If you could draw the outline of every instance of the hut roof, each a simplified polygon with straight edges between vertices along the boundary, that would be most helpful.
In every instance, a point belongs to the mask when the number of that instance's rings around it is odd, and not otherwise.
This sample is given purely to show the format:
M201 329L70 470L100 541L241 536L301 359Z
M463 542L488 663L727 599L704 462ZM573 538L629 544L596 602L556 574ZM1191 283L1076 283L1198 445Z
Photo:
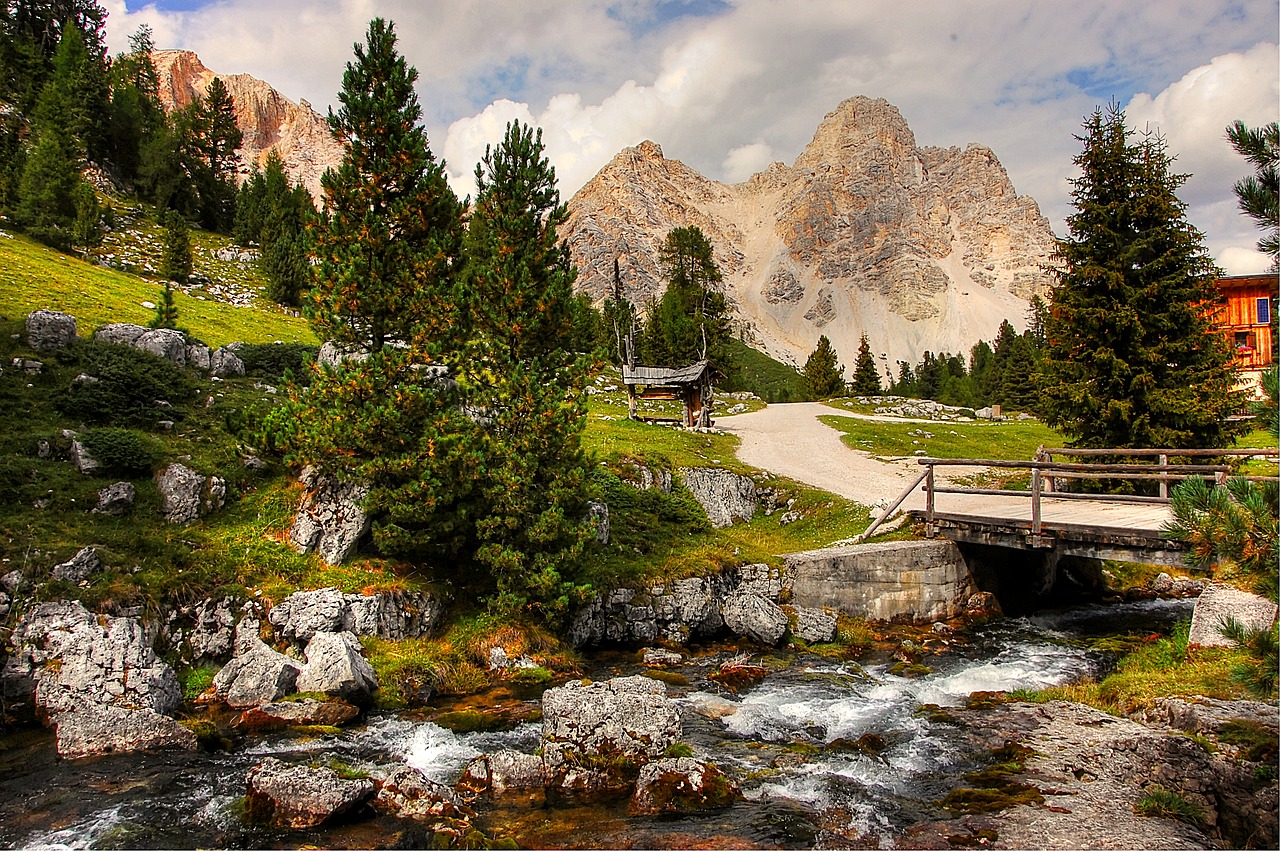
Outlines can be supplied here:
M640 366L629 367L624 365L622 369L624 385L663 386L685 386L700 383L710 367L707 361L700 361L688 366L675 368Z

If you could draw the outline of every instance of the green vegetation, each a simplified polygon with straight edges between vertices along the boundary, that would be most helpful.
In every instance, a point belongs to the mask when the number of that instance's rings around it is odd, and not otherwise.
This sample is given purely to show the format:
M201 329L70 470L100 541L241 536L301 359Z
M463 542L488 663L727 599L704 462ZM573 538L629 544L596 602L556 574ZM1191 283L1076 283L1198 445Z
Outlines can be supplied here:
M807 359L802 373L806 390L811 398L822 399L843 395L845 388L843 373L843 367L839 365L837 355L829 339L823 334L819 339L814 350ZM863 343L867 339L863 334Z
M995 812L1022 804L1043 804L1043 795L1034 787L1011 779L1025 771L1025 762L1034 753L1031 749L1021 745L1010 743L992 752L985 767L966 774L964 779L973 786L954 789L940 802L946 808L959 813L982 813Z
M770 403L779 402L806 401L809 397L803 377L796 369L752 348L739 340L731 338L726 347L730 361L735 365L735 372L720 387L726 391L749 391Z
M1063 700L1084 703L1115 715L1124 716L1135 709L1147 706L1156 698L1205 696L1223 700L1238 699L1246 693L1241 686L1232 682L1230 671L1248 658L1242 650L1222 648L1201 648L1189 653L1187 645L1188 623L1182 623L1170 636L1153 641L1139 640L1130 652L1119 660L1114 671L1099 682L1091 681L1033 691L1020 690L1008 694L1009 699L1036 702Z
M1043 363L1042 408L1047 424L1061 430L1073 446L1088 448L1133 447L1206 448L1226 446L1240 429L1227 420L1243 403L1242 393L1231 389L1234 379L1225 337L1211 333L1211 318L1204 308L1222 299L1215 285L1219 274L1203 244L1203 236L1185 220L1186 205L1175 193L1188 178L1170 172L1173 160L1160 137L1150 133L1133 143L1122 109L1114 105L1104 112L1099 109L1086 121L1082 152L1075 159L1083 174L1072 181L1075 211L1068 219L1069 237L1058 242L1061 265L1046 328L1049 349Z
M1037 421L1015 421L964 423L945 422L917 423L886 422L856 419L832 414L820 417L821 421L842 432L847 446L881 456L910 456L921 450L929 457L1007 460L1031 460L1040 446L1059 447L1063 445L1062 436Z
M1241 121L1236 120L1226 129L1226 136L1233 148L1255 168L1255 174L1241 179L1233 186L1241 212L1250 217L1264 233L1258 244L1258 250L1273 257L1273 265L1280 262L1280 123L1272 122L1264 126L1251 129Z
M850 391L853 395L862 396L874 396L883 394L883 386L877 365L871 351L867 335L863 333L860 338L859 347L856 359L854 376L850 382Z
M1206 821L1204 811L1193 802L1188 800L1178 792L1167 790L1157 785L1151 785L1134 807L1135 813L1142 816L1167 818L1203 827Z
M22 236L0 232L0 316L19 319L35 309L59 310L77 317L79 334L87 337L99 325L123 322L145 325L154 317L154 309L142 306L145 301L156 302L162 291L158 284L127 273L97 266L38 244ZM184 323L202 342L214 347L237 341L268 343L275 341L315 342L315 336L303 320L274 311L234 306L206 297L199 288L189 293L175 291L172 296ZM213 251L228 244L226 240L196 232L198 274L223 280L225 271L235 272L234 264L219 264L212 257ZM159 228L146 228L131 237L130 245L139 246L139 258L150 254L152 263L158 263ZM108 253L120 246L108 240L101 250ZM252 287L255 277L241 280Z

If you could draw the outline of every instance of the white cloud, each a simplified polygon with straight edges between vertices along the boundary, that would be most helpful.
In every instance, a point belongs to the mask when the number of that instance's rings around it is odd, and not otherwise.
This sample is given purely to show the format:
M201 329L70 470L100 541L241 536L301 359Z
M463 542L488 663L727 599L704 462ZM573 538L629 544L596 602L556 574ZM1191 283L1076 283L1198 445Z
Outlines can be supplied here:
M1280 51L1275 44L1261 43L1246 51L1221 55L1192 70L1155 96L1139 92L1125 110L1131 126L1160 133L1166 139L1169 152L1176 156L1175 172L1192 175L1179 194L1189 204L1189 219L1207 233L1210 251L1229 273L1242 274L1265 269L1266 263L1254 248L1260 234L1251 220L1240 214L1230 187L1253 169L1225 140L1225 128L1238 118L1253 128L1277 119L1277 106L1280 102Z
M421 74L418 88L432 145L448 162L452 182L466 194L475 163L513 117L540 125L566 198L622 148L652 138L671 156L718 180L739 180L773 160L794 160L825 114L850 95L885 97L902 111L921 145L986 144L999 156L1019 192L1034 196L1059 233L1069 210L1069 179L1083 117L1113 99L1129 107L1131 120L1159 121L1182 168L1198 175L1186 188L1194 222L1209 234L1211 247L1251 246L1257 235L1230 210L1230 183L1243 171L1233 153L1213 153L1227 120L1274 121L1277 102L1275 44L1256 44L1280 28L1280 11L1273 0L1081 0L1068 4L989 0L920 0L908 5L822 0L734 0L721 6L648 0L526 0L516 3L499 0L221 0L191 12L126 11L123 0L107 0L109 42L118 50L142 19L153 25L159 46L192 48L219 73L245 72L269 81L292 99L307 98L322 112L334 99L352 48L375 13L396 21L402 52Z
M738 147L729 151L722 166L722 171L726 180L734 183L744 181L754 174L764 170L775 158L771 147L762 141Z

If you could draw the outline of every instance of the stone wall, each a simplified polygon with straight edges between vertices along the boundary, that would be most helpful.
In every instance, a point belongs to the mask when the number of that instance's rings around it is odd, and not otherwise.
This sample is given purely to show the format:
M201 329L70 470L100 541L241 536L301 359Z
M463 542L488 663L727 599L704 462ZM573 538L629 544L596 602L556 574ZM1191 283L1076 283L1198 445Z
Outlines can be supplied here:
M792 602L799 607L831 607L848 614L873 620L927 622L959 616L975 585L958 547L948 540L892 542L841 547L790 554L784 557L784 565L792 580Z

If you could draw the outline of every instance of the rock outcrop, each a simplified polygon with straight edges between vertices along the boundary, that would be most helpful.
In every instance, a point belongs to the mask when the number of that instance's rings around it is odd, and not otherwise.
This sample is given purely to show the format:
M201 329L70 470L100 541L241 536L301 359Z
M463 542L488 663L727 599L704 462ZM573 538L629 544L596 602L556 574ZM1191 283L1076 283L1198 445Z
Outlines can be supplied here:
M300 553L316 552L328 565L339 565L355 552L361 539L370 529L370 520L362 505L369 491L368 485L355 482L343 482L307 467L299 477L307 490L290 532L290 541Z
M167 521L174 524L187 523L223 506L226 495L226 481L216 476L204 476L179 463L171 463L156 474L155 479L162 501L162 510Z
M38 310L29 313L25 321L25 328L28 344L33 350L42 351L69 347L77 338L77 323L75 317L65 313L48 310Z
M660 293L665 279L659 267L658 248L674 227L697 226L709 237L739 329L756 346L785 361L801 364L824 333L847 364L853 362L861 332L867 333L884 371L900 360L916 363L924 351L966 351L979 339L993 339L1002 320L1022 324L1030 297L1047 293L1052 281L1046 268L1054 248L1052 231L1032 198L1018 196L993 151L978 144L963 149L920 147L899 111L886 101L854 96L826 116L807 147L790 167L778 162L740 184L722 185L665 156L652 141L622 151L569 201L570 218L562 228L579 271L578 285L598 302L612 292L614 261L618 261L624 295L639 306Z
M1188 644L1195 646L1232 646L1232 642L1222 634L1221 629L1227 619L1233 619L1245 627L1253 629L1268 629L1277 619L1277 605L1260 596L1243 591L1223 583L1210 582L1197 599L1188 636Z
M318 632L349 632L359 636L372 636L393 640L422 637L431 634L438 625L443 609L439 601L418 592L382 592L370 595L346 594L335 588L328 588L295 592L272 608L267 618L280 636L302 648Z
M56 730L59 754L69 757L157 748L195 749L196 737L171 718L181 702L181 691L174 670L156 656L142 624L132 618L94 615L77 602L41 603L25 616L13 633L13 650L0 677L6 702L11 710L26 704Z
M373 667L363 658L360 643L351 632L318 632L309 641L305 652L306 664L295 682L300 692L318 692L360 702L367 701L379 685Z
M683 468L679 471L685 486L704 509L712 526L716 528L728 527L737 519L751 521L759 504L755 484L750 477L737 474L730 471L712 468Z
M321 198L320 178L327 169L340 164L344 151L342 145L334 138L324 117L315 112L305 100L294 103L265 82L244 74L220 75L203 66L198 56L190 51L163 50L152 53L160 84L159 91L162 106L168 111L182 108L203 97L213 79L220 76L232 99L237 125L242 133L242 143L237 155L241 164L241 176L247 176L254 165L262 166L270 149L278 153L292 182L301 181L316 200Z
M296 829L314 827L341 816L370 801L376 793L376 784L368 778L343 779L331 768L288 764L274 758L267 758L246 775L249 815L252 820L271 825Z
M296 686L302 667L297 661L273 650L260 640L254 639L249 642L249 646L232 658L214 677L213 685L219 698L233 708L246 708L268 704L296 691Z

